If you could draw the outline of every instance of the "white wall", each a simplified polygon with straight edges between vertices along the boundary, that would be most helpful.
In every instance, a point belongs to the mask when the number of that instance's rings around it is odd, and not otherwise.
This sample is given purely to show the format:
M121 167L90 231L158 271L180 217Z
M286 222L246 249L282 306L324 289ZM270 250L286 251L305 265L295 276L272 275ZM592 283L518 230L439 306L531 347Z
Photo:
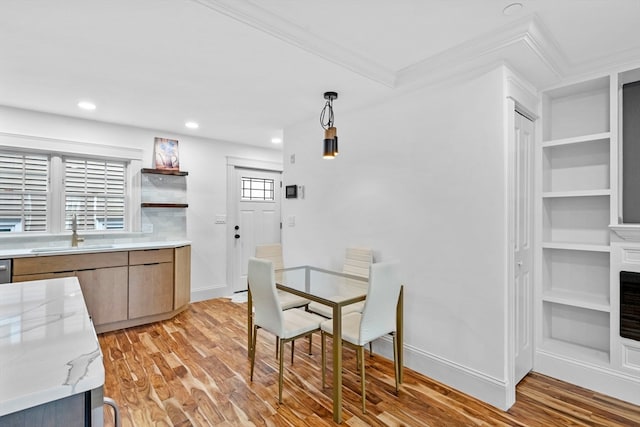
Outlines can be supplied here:
M334 103L341 154L334 160L322 160L322 131L316 119L285 129L284 176L285 185L305 185L305 198L283 201L285 262L289 265L312 264L340 270L345 246L364 246L373 248L375 261L399 259L404 269L406 365L500 407L506 407L506 305L507 219L504 69L500 68L479 77L437 88L423 88L356 112L340 112L340 98ZM290 216L295 216L295 227L286 226ZM349 97L348 89L340 92L340 97ZM295 153L295 163L289 163Z
M0 107L0 132L116 146L143 149L144 153L142 167L152 167L154 136L178 139L181 169L189 172L187 179L187 239L192 241L192 297L220 296L232 293L226 282L227 255L226 251L227 225L214 224L214 214L226 214L227 192L226 180L227 166L227 156L257 159L274 162L281 162L281 151L272 150L185 135L173 134L161 131L97 122L4 107Z

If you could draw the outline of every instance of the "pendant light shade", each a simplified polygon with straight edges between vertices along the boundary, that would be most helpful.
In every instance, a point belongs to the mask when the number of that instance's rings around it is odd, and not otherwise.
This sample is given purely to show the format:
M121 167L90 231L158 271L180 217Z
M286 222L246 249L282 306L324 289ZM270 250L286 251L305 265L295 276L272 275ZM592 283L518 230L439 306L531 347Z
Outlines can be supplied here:
M328 159L332 159L339 154L338 147L338 143L337 130L334 126L333 100L338 98L338 94L335 92L325 92L323 97L327 100L320 116L320 121L321 125L325 131L323 143L323 158Z

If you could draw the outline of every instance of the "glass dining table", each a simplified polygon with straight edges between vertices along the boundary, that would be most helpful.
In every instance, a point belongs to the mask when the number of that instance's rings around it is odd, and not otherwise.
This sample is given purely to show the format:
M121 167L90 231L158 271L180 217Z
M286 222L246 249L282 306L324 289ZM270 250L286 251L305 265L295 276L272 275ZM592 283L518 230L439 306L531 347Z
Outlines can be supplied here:
M310 266L300 266L275 271L277 288L330 307L333 313L333 359L333 420L338 423L342 423L342 319L343 309L348 306L366 300L368 279L362 277ZM396 337L398 344L397 362L399 369L399 382L402 383L403 373L403 292L402 287L396 306ZM248 318L247 350L251 351L253 324L253 307L249 282L247 314Z

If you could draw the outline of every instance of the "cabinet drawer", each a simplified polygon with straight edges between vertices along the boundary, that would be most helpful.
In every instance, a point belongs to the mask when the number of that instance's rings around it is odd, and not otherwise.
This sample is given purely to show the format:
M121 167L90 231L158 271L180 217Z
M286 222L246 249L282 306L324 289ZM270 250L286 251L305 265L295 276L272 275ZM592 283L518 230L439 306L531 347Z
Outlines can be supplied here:
M126 252L110 252L70 255L41 256L26 258L15 258L13 261L13 275L16 276L28 274L47 273L71 271L109 267L126 266L128 261L128 253Z
M149 264L158 263L173 262L173 256L174 248L168 248L166 249L153 249L147 250L129 251L129 265L134 265Z

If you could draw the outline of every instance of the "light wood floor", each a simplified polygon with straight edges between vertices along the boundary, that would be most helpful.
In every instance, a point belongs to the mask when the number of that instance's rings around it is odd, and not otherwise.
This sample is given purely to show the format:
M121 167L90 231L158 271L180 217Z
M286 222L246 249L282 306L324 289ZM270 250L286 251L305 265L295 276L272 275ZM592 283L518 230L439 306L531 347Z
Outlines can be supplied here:
M332 426L331 388L321 390L319 336L314 339L313 356L306 355L306 342L297 344L294 366L286 362L283 405L277 403L277 366L274 337L265 332L259 332L254 382L249 382L249 363L246 350L246 304L235 304L225 298L196 303L172 320L99 335L106 373L105 395L114 398L121 410L123 426L245 426ZM408 369L398 397L394 393L393 363L380 355L366 356L367 394L367 415L360 412L359 377L355 369L355 352L345 349L343 392L344 401L343 426L636 426L640 425L640 407L632 405L537 374L530 374L518 387L516 404L506 413ZM106 425L112 425L110 410L106 409Z

